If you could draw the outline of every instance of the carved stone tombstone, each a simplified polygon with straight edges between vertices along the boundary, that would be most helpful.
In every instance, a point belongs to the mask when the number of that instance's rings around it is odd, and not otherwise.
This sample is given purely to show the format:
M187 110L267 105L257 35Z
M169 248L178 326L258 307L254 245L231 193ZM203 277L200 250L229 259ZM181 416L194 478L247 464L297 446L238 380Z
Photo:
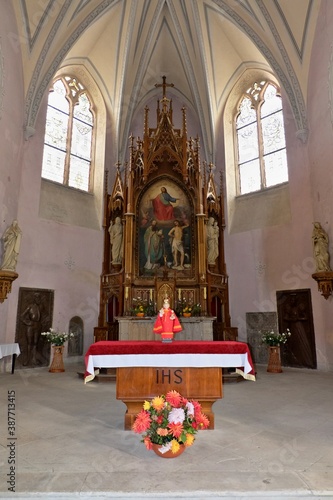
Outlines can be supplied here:
M268 353L267 346L261 342L262 334L266 331L271 331L278 332L278 319L276 312L250 312L246 313L247 341L251 349L251 353L254 363L263 364L267 364L268 360Z
M34 368L40 366L48 366L50 358L50 345L40 333L47 331L52 327L54 295L54 291L50 290L31 288L24 288L20 287L19 294L16 327L16 336L15 340L19 343L21 353L17 359L17 368L24 367Z

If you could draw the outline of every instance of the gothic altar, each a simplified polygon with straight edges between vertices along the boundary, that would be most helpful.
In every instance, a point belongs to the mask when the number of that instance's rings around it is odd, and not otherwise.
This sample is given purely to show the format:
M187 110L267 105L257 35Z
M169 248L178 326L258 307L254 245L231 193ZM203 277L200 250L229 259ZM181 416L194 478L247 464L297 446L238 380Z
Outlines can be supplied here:
M192 139L187 133L186 108L181 109L181 123L177 129L174 125L172 100L166 94L172 87L163 76L163 84L154 86L162 89L162 96L157 102L155 127L150 127L148 106L144 109L142 138L130 137L129 150L129 160L123 168L117 163L114 185L105 195L104 234L104 255L100 291L100 308L98 324L94 332L95 340L153 340L152 328L153 318L161 307L165 296L169 299L171 306L181 319L184 331L179 339L212 340L237 340L237 329L230 326L228 283L224 254L224 203L222 181L218 190L213 173L213 165L201 160L199 138ZM185 308L195 311L195 315L188 320L182 316ZM137 318L137 312L147 318Z

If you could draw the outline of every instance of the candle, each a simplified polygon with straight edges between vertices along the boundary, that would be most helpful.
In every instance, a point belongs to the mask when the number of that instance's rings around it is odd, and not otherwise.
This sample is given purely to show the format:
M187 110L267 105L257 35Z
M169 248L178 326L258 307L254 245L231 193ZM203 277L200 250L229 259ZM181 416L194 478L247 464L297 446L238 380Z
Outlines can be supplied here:
M203 288L203 294L205 300L207 297L206 291L206 287Z
M180 302L181 298L181 289L178 289L178 299Z
M125 298L127 301L128 297L128 287L125 287Z
M152 301L153 290L151 288L150 291L150 301Z

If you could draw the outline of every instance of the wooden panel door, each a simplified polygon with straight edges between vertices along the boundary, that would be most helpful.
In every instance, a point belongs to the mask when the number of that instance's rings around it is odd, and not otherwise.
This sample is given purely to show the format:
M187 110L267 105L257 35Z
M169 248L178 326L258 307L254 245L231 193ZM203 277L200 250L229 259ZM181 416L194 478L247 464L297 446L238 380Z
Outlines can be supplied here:
M284 333L288 327L292 335L291 336L281 350L282 360L282 364L286 366L304 368L317 368L314 327L313 322L311 295L310 288L298 290L277 291L277 302L279 331Z

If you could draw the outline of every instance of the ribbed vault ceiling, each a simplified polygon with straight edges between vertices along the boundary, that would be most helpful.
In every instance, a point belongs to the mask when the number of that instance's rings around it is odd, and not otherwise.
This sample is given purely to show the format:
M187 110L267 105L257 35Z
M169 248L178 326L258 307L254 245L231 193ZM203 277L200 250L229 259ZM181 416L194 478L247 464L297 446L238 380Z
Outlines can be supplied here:
M232 85L248 67L270 70L279 80L290 101L298 131L302 132L307 126L305 105L310 56L320 0L79 0L13 0L20 37L20 41L12 40L22 49L26 97L26 123L27 135L32 133L42 99L58 69L65 65L81 64L85 65L101 89L115 134L115 142L119 157L125 154L132 120L138 105L162 91L154 87L164 74L175 86L167 90L190 108L197 117L201 132L201 142L206 158L214 158L215 135L224 104Z

